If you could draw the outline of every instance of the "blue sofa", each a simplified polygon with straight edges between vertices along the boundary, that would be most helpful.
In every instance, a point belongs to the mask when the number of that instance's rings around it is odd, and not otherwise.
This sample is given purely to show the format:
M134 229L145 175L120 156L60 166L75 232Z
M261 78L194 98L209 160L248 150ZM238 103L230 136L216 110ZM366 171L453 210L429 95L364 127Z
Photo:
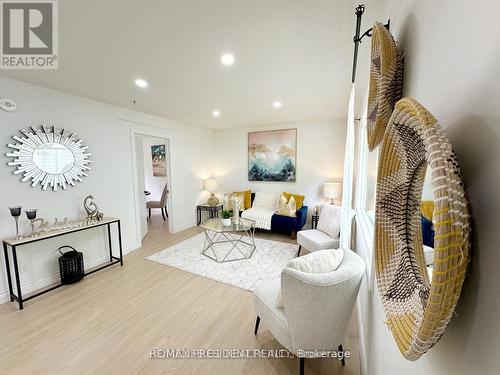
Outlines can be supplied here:
M275 214L272 216L271 223L271 231L289 234L294 240L296 237L296 233L301 230L305 225L307 221L307 217L308 207L303 205L300 209L296 211L296 217L292 217ZM252 206L255 197L255 193L252 193L251 196Z

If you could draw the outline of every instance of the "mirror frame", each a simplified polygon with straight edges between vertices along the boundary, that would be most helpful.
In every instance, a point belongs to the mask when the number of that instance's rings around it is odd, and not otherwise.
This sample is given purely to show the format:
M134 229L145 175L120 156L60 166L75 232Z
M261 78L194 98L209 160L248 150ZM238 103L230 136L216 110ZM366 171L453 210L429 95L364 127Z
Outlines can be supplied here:
M403 356L410 360L417 360L440 339L450 320L459 298L469 262L470 242L470 215L458 161L448 140L436 119L414 99L404 98L397 103L384 135L378 170L378 177L375 226L375 249L376 275L379 292L386 315L386 322ZM431 282L427 274L422 242L420 215L420 202L426 167L431 168L434 199L433 223L435 228L434 263Z
M42 126L31 126L31 131L27 130L20 130L22 137L15 135L12 137L17 143L9 143L8 147L14 150L5 154L13 159L8 165L16 168L13 172L14 175L23 174L21 182L29 182L33 188L40 184L42 190L46 190L50 186L54 192L60 189L58 188L66 189L68 185L75 186L75 181L82 181L82 177L87 176L87 171L91 169L89 165L92 161L88 158L92 155L88 152L88 147L84 144L82 139L77 139L74 133L70 133L66 129L53 126ZM33 152L42 144L57 143L63 145L73 153L74 159L73 166L65 172L58 174L51 174L44 171L37 166L33 159Z

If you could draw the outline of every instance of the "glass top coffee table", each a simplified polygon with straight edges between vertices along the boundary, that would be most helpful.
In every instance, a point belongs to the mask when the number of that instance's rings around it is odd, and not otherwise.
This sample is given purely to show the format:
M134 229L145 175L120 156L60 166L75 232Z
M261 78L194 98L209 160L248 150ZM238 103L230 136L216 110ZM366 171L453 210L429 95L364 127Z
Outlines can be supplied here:
M239 224L232 223L228 226L223 226L221 218L212 218L201 225L205 234L205 242L203 247L202 254L219 263L247 259L251 258L256 248L254 235L255 231L255 221L239 217Z

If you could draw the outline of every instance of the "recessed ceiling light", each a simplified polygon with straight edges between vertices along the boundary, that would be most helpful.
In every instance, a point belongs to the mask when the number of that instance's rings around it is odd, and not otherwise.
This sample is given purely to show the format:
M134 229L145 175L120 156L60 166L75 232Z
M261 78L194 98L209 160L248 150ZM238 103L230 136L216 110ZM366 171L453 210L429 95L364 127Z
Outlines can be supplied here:
M219 117L220 115L220 111L216 110L215 109L212 113L213 117Z
M279 101L274 101L273 103L273 107L277 109L282 107L282 103Z
M141 88L144 88L148 87L148 82L143 79L136 79L135 82L136 85Z
M229 53L224 53L221 57L221 63L226 66L230 66L234 64L235 58L233 54Z

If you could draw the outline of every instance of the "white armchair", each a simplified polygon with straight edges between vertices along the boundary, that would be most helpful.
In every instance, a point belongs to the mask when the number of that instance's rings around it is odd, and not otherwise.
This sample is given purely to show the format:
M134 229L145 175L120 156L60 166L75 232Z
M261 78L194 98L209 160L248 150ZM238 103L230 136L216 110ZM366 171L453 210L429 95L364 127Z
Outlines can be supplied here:
M340 237L340 225L342 208L339 206L325 205L321 205L319 220L315 223L313 220L313 229L299 231L297 234L297 242L299 246L297 256L299 256L303 247L310 252L327 249L336 249L339 247ZM350 215L351 227L355 227L355 211L350 209ZM335 223L339 224L338 225L337 233L332 233ZM325 215L333 216L325 219ZM326 223L322 227L321 222Z
M347 325L350 319L364 272L364 262L358 255L349 250L344 250L344 256L341 264L338 269L330 273L312 274L289 268L282 270L281 278L259 284L254 294L254 303L257 316L254 333L257 334L261 318L277 340L287 349L300 358L300 374L303 374L304 362L303 351L310 352L306 354L309 359L311 352L342 350L342 343L344 339ZM284 308L276 308L276 300L281 286Z

